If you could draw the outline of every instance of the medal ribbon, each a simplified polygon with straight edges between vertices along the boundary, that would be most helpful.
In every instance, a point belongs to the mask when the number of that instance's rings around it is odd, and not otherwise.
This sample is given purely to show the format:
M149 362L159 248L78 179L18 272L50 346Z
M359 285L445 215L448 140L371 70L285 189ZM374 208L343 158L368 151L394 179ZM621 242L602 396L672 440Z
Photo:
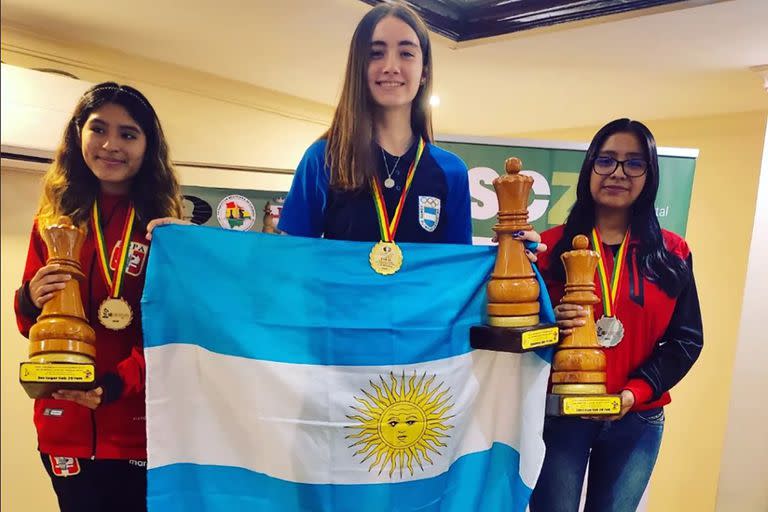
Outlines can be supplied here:
M98 200L95 200L91 217L93 228L96 238L96 245L98 253L100 266L107 286L110 291L110 297L115 298L119 298L124 279L124 274L128 261L128 255L132 230L135 218L135 210L132 203L130 206L123 230L121 238L120 256L113 275L110 271L109 264L107 257L108 253L106 245L106 241L101 224L101 211L98 204Z
M630 230L628 229L614 258L614 263L612 275L609 283L606 268L602 240L596 228L592 228L592 243L594 248L598 252L600 257L598 261L598 273L601 287L604 316L613 318L616 314L615 308L617 296L621 281L621 276L627 251L627 247L630 236Z
M371 182L371 187L378 219L382 241L387 242L393 242L401 218L403 206L407 195L410 189L417 166L422 156L425 146L425 141L420 137L415 157L407 173L405 185L402 192L394 214L390 223L378 176L375 176Z

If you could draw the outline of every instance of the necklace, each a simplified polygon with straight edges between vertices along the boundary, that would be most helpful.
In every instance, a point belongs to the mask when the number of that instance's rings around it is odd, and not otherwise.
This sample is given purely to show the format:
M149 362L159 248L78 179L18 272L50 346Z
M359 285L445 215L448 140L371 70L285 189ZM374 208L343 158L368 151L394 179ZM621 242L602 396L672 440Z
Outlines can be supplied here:
M395 182L392 177L402 156L402 155L397 158L391 172L390 172L387 160L383 148L380 148L383 160L384 160L387 177L384 182L385 188L390 189L395 186Z

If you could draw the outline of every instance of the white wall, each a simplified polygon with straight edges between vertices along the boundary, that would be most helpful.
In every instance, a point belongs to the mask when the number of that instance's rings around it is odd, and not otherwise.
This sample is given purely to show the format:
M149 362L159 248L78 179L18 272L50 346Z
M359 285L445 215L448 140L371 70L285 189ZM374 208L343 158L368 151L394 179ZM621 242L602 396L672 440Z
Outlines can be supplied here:
M736 357L734 369L728 424L725 440L718 491L716 511L721 512L758 512L768 511L768 411L764 399L765 393L768 388L768 326L765 319L766 306L768 302L768 132L767 128L758 191L757 204L752 235ZM727 264L727 253L723 252L723 264Z
M47 512L57 510L56 499L38 454L32 412L33 401L25 394L18 381L18 364L28 358L28 342L17 330L13 306L14 291L20 284L29 242L29 235L41 188L41 173L13 170L2 164L0 168L1 212L1 238L0 319L2 346L1 372L2 394L2 413L0 421L0 435L2 439L2 480L0 491L2 510L11 512L25 510Z

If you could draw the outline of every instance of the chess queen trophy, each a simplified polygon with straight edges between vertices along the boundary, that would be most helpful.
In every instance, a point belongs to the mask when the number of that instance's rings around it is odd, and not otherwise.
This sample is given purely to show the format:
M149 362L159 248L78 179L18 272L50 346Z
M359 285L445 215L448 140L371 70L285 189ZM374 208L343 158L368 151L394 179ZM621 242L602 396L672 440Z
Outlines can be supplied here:
M52 225L40 231L47 248L49 256L46 264L60 264L60 272L69 274L72 278L65 283L64 289L54 292L53 297L43 305L42 311L29 333L29 360L20 364L19 380L30 398L45 398L60 389L92 389L95 379L95 333L86 319L80 293L80 283L86 279L80 267L79 256L85 237L83 230L72 225L71 219L63 215Z
M486 325L473 326L470 330L470 343L473 348L518 353L553 345L558 342L558 328L553 324L541 323L539 315L540 311L539 296L541 290L531 263L525 253L524 242L513 237L514 232L534 229L528 222L527 204L533 183L533 178L521 173L522 161L513 157L505 161L506 174L493 181L499 204L498 222L493 228L498 240L498 249L494 269L487 287L488 304L487 309L488 318Z
M562 303L580 305L586 310L585 325L574 327L571 332L563 337L553 359L551 380L552 384L551 393L547 395L546 414L554 416L601 416L618 414L621 410L621 396L606 394L606 356L598 340L597 329L593 314L593 306L600 301L595 294L594 276L599 257L597 252L588 249L589 241L585 235L577 235L572 242L573 250L563 253L561 259L564 265L566 277L565 292Z

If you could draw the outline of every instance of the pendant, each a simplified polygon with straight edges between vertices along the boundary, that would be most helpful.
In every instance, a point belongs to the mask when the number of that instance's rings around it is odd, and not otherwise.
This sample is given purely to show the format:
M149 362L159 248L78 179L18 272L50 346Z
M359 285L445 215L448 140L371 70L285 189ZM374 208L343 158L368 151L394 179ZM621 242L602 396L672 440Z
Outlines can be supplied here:
M401 268L403 260L401 249L393 242L387 242L379 241L372 249L369 256L370 265L375 272L384 275L390 275L395 273Z
M387 178L384 182L384 184L385 188L390 189L394 187L395 185L395 181L391 178Z
M620 320L616 317L607 317L603 316L596 323L598 342L602 347L609 348L614 347L622 341L624 334L624 327Z
M131 324L133 317L133 313L130 305L122 298L115 298L109 297L102 302L98 310L98 318L100 323L106 328L117 331L127 328Z

